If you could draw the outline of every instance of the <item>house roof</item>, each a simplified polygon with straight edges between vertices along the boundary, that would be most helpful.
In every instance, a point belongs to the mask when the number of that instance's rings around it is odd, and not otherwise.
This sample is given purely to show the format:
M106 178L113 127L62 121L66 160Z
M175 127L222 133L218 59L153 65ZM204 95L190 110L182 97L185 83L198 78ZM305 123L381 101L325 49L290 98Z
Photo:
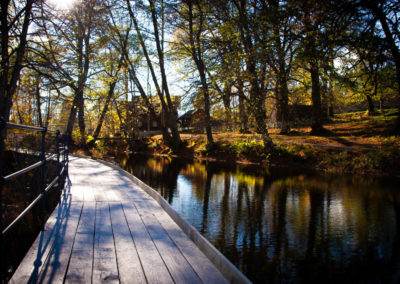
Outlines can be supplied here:
M189 119L191 116L196 110L192 109L194 110L190 110L185 113L178 118L179 120L184 119Z

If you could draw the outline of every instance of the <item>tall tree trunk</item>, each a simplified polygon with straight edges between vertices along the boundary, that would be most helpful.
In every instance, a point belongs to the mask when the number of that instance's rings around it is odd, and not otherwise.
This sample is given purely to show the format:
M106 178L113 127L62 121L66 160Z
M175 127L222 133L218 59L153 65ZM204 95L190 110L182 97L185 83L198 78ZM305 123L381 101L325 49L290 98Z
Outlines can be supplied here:
M122 66L124 59L124 53L121 53L116 70L115 74L113 76L113 81L110 83L108 92L105 103L95 130L93 134L93 138L88 145L88 147L93 147L94 144L98 138L99 135L103 124L104 119L109 107L109 105L114 95L115 85L116 87L117 82L117 78ZM126 84L125 82L126 93L127 95L128 91L127 80L125 80ZM126 40L123 44L123 48L125 49L126 45ZM125 102L128 102L127 98Z
M259 78L259 73L256 68L257 64L256 53L253 42L256 40L258 35L253 34L250 29L248 22L247 7L247 1L234 2L238 9L240 18L240 35L244 50L246 61L247 72L250 77L250 97L252 110L256 121L256 132L262 135L262 139L264 144L264 151L267 152L271 150L274 146L273 142L268 133L266 122L265 97L264 90L260 88L261 82L266 78Z
M80 135L82 148L83 147L86 147L86 134L84 113L84 104L83 93L80 97L80 99L78 102L78 121Z
M282 42L282 38L280 30L282 23L279 18L279 12L278 14L279 6L278 1L270 1L274 11L274 15L272 16L273 30L274 35L275 47L277 55L277 67L271 66L276 70L278 78L277 83L278 96L279 108L279 117L281 121L281 134L286 134L290 132L289 109L288 103L289 101L288 97L289 93L288 86L288 79L286 62L285 53L286 53L284 45Z
M50 120L51 112L51 102L50 89L48 92L48 97L47 99L48 101L46 115L45 123L45 127L48 128Z
M322 109L321 100L319 74L319 69L318 64L314 62L310 62L310 69L312 85L312 123L311 127L312 127L311 133L314 134L320 134L324 131L323 124Z
M167 101L168 107L164 110L166 111L168 127L170 128L172 136L173 142L173 150L178 151L182 143L180 137L177 121L177 111L172 101L168 86L164 63L164 51L163 51L159 33L158 26L156 10L154 6L154 0L149 0L151 10L153 25L156 44L159 60L159 64L162 81L162 85L163 93L165 92L165 96Z
M229 131L233 130L232 112L231 109L230 102L231 104L231 84L230 82L226 82L224 88L222 96L222 100L224 105L225 112L226 126L226 130Z
M107 112L109 107L109 105L114 94L115 87L116 85L116 81L115 81L110 84L108 93L98 122L95 130L92 136L93 136L93 138L88 144L88 146L89 148L94 146L94 144L97 140L99 135Z
M188 2L189 18L189 28L190 46L191 54L192 58L195 63L200 76L202 88L201 88L204 100L205 122L205 127L207 139L207 148L211 148L214 142L213 140L212 131L210 111L210 102L208 85L206 75L206 69L202 54L201 47L201 34L203 26L203 16L200 5L197 6L200 11L198 21L198 30L195 34L194 28L193 17L193 6L192 2Z
M290 132L289 108L288 103L288 95L289 93L286 75L282 74L280 77L279 81L278 92L278 98L280 111L281 127L281 134L286 134Z
M268 152L275 147L268 133L266 122L265 98L258 85L258 80L253 78L250 91L250 95L252 104L252 108L256 122L256 132L262 135L262 138L264 146L264 152Z
M207 145L209 148L213 146L214 141L213 140L212 129L210 111L210 103L209 92L204 70L203 71L200 77L201 77L202 85L202 90L204 98L204 102L205 118L206 127Z
M370 1L369 4L372 4L371 9L373 13L377 16L380 22L385 35L386 42L392 54L393 59L395 64L396 76L398 87L397 103L398 111L397 117L395 125L393 132L397 135L400 135L400 52L398 46L395 41L395 35L391 31L388 24L387 19L382 7L378 3L380 2Z
M18 41L19 39L19 44L16 50L15 56L9 56L9 30L14 27L8 23L9 15L9 10L10 0L2 0L0 5L1 9L0 22L1 20L1 40L0 87L0 116L8 121L13 101L13 97L16 91L17 85L23 65L23 59L24 59L27 40L28 29L30 24L31 13L34 0L27 0L24 10L25 11L21 34L19 35L18 39L12 39ZM14 58L14 62L9 62Z
M78 55L78 65L79 75L78 79L77 86L74 90L74 97L71 108L67 126L67 132L70 136L70 140L72 137L71 133L72 133L77 113L78 113L78 121L81 139L81 145L86 148L86 140L84 114L84 91L88 77L89 68L90 64L90 47L91 27L85 27L78 18L78 28L81 29L77 32L81 33L77 37L76 51Z
M16 101L15 99L16 105L16 107L18 119L20 124L25 124L23 116L22 116L20 108L18 102L18 100L19 92L17 88L16 97Z
M37 111L37 115L38 123L40 127L43 127L43 123L41 109L41 105L40 88L40 81L39 76L37 76L36 81L35 91L35 95Z
M375 109L373 101L371 96L370 95L366 95L367 100L368 104L368 115L373 115L375 111Z
M178 128L176 117L177 112L172 102L169 91L166 76L164 64L164 55L161 46L160 38L158 30L157 17L154 5L154 0L149 0L153 26L154 28L154 34L158 56L158 61L162 78L162 90L159 85L157 77L155 72L143 38L134 12L133 11L129 0L126 0L127 5L130 17L132 20L143 52L154 84L161 104L162 110L165 111L167 127L162 126L162 132L164 141L171 146L174 151L178 150L181 145L181 141ZM171 136L168 132L168 127L171 131ZM165 102L164 93L167 100L167 103Z
M248 116L246 108L246 104L244 92L243 90L244 88L242 79L239 79L238 85L239 101L239 107L240 127L240 132L243 133L247 133L249 132L248 125Z
M77 106L79 98L79 94L75 94L71 107L69 116L67 124L66 131L69 135L71 139L71 136L73 129L76 117L77 111Z
M328 116L332 118L333 116L334 118L334 107L331 105L329 105L328 110Z
M328 81L324 76L320 76L322 77L321 79L322 87L320 91L321 93L321 107L322 117L322 121L325 122L328 120L328 108L329 104L328 91Z

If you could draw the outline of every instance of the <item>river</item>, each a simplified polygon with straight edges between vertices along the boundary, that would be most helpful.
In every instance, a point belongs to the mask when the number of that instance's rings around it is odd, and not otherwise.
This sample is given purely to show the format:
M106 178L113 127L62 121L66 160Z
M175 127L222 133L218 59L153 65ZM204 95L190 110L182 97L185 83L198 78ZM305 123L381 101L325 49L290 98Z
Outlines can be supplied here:
M378 178L362 176L333 175L297 170L267 169L256 166L245 166L203 161L194 161L175 158L155 157L132 155L120 159L120 164L128 171L157 190L171 205L175 210L199 231L252 281L258 283L400 283L400 183L398 179Z

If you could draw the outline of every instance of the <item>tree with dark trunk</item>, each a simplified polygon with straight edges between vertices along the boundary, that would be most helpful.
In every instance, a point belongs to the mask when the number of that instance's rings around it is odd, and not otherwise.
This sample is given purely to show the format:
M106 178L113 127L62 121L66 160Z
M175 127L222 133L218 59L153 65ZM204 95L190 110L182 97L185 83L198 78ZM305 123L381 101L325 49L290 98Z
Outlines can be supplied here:
M103 123L111 102L114 96L114 92L118 81L120 72L124 64L125 60L125 55L126 53L122 50L126 50L130 30L129 28L122 40L120 48L119 49L118 44L112 44L111 49L114 49L118 50L119 57L116 68L113 61L109 66L110 71L106 72L111 79L109 83L107 95L96 127L92 135L92 140L88 144L88 148L93 147L99 136ZM118 42L119 40L120 33L116 32L117 36L117 40L112 40L112 42ZM112 50L109 53L112 60ZM117 29L114 24L113 29Z
M42 35L39 39L32 42L30 52L32 53L31 57L35 59L30 63L30 67L40 74L42 77L47 79L56 89L60 93L62 92L67 93L69 89L73 93L68 96L62 96L68 101L69 113L66 123L66 132L71 134L74 128L76 118L78 122L80 137L80 144L86 148L86 133L85 116L86 112L85 103L85 93L90 76L95 72L89 72L92 70L96 57L100 55L99 51L104 43L105 39L99 32L105 27L106 10L104 5L94 0L78 3L67 12L62 14L54 10L42 3L41 16L35 20L35 33Z
M320 134L324 132L323 123L323 115L321 99L320 77L320 73L319 69L318 62L311 61L309 64L309 68L311 76L312 88L311 92L312 104L312 120L311 129L312 127L311 134Z
M276 75L276 88L275 86L278 108L279 118L281 122L281 133L284 134L290 132L289 109L289 90L288 86L289 78L292 68L293 59L295 54L295 44L299 42L294 33L297 31L296 27L297 23L294 14L287 4L283 4L278 1L270 1L269 13L273 27L272 28L272 49L271 55L269 58L269 63Z
M324 134L326 131L323 126L324 122L324 113L322 108L321 89L321 76L324 66L324 62L330 61L335 45L340 35L347 29L346 22L335 14L336 5L335 1L328 2L302 1L294 0L290 2L297 11L297 19L301 24L301 28L298 33L300 40L300 46L301 50L299 53L298 59L305 65L305 69L310 73L311 79L312 120L311 125L312 130L311 133L315 135Z
M184 5L183 9L187 11L180 11L188 14L182 17L187 19L187 22L182 24L181 28L187 26L188 30L186 33L188 38L186 47L190 52L191 57L195 64L200 78L201 88L201 94L203 98L205 115L205 127L207 139L207 148L211 149L214 143L212 133L211 119L210 110L211 110L210 103L209 84L207 78L207 68L204 59L204 45L205 41L202 35L204 31L205 17L201 3L198 1L192 1L183 1Z
M165 118L166 125L162 127L163 131L163 136L167 144L169 144L174 151L178 151L181 145L181 141L178 129L177 121L176 117L177 111L172 101L168 86L165 68L164 52L162 46L162 40L160 36L158 24L158 17L156 9L154 5L155 4L153 0L149 0L149 9L153 27L153 35L156 47L158 57L156 58L160 69L161 79L161 89L154 67L154 65L150 57L147 46L135 14L133 11L130 0L126 0L129 15L133 23L139 43L141 47L154 84L161 104L163 114ZM136 84L139 81L135 80Z
M246 72L249 79L250 87L249 91L250 97L250 105L253 112L256 123L256 132L262 135L262 139L264 144L264 148L265 152L269 152L274 146L273 142L268 133L266 122L266 116L265 101L266 97L265 80L264 74L266 62L265 63L266 58L260 58L256 55L258 50L256 45L261 45L261 36L255 26L250 26L249 19L258 15L249 15L250 11L256 13L257 9L255 6L249 8L247 1L241 0L243 1L233 1L238 12L239 28L241 42L243 46L243 50L245 57Z
M0 5L1 37L0 88L0 116L8 121L15 93L23 64L27 42L28 29L31 22L31 19L33 4L37 1L33 0L26 0L24 4L19 7L19 11L12 9L10 0L2 0Z
M389 0L373 1L375 0L361 0L355 4L358 5L362 8L366 8L373 17L373 20L368 22L372 23L372 32L379 35L383 32L384 36L383 39L387 45L387 48L391 55L391 59L394 63L396 72L396 76L398 88L398 93L397 97L398 103L398 114L394 130L395 135L400 135L400 52L399 48L400 36L400 18L398 17L399 9L397 1ZM381 32L377 26L377 22L379 21L381 28Z
M43 127L43 123L41 109L41 103L40 86L40 76L38 75L36 75L35 82L35 98L37 111L37 115L38 123L40 127Z

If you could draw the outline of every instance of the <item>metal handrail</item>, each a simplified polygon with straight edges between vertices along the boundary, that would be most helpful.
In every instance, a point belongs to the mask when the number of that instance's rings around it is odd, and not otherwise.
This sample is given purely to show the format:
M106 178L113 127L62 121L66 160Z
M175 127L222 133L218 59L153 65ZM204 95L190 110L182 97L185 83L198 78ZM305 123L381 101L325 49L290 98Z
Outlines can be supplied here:
M18 129L24 130L41 131L45 131L53 133L55 133L59 130L50 130L45 127L30 126L26 125L17 124L9 122L4 122L7 124L7 128Z
M39 127L23 125L7 122L2 118L0 118L0 160L2 160L2 156L4 145L4 140L3 131L8 128L37 131L42 133L42 145L40 155L41 161L40 161L18 171L10 174L4 177L2 173L2 161L0 161L0 216L2 216L2 188L5 182L21 175L41 166L41 178L40 176L41 191L39 195L9 224L4 231L2 227L2 221L0 217L0 237L2 242L4 236L42 199L42 208L41 212L42 230L44 229L45 195L55 185L58 180L59 184L58 188L61 192L60 182L63 177L67 177L68 173L68 135L63 135L64 141L60 142L60 131L49 130L45 127ZM57 175L46 187L44 178L45 180L46 163L53 159L57 161ZM56 137L51 141L50 146L56 143L56 153L46 156L46 151L50 147L45 148L45 137L47 133L55 133ZM63 160L59 160L61 156Z
M4 177L4 181L7 181L12 179L13 178L17 177L34 169L42 165L43 165L44 161L40 161L27 167L11 174L7 176Z

